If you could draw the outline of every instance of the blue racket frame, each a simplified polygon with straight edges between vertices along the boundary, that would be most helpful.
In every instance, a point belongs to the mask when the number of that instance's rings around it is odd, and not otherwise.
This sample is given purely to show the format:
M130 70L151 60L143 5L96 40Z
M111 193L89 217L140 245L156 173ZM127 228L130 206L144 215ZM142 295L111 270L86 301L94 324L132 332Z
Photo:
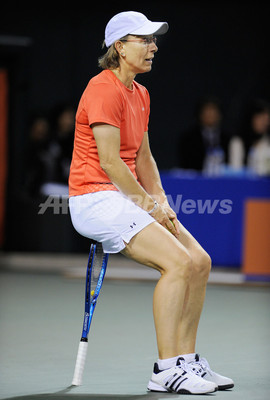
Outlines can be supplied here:
M99 276L97 285L94 293L91 297L91 277L94 260L98 246L103 246L99 243L91 243L87 267L86 275L85 298L85 309L83 327L81 341L88 341L88 336L93 315L96 305L97 301L103 282L106 272L109 254L103 254L101 270Z

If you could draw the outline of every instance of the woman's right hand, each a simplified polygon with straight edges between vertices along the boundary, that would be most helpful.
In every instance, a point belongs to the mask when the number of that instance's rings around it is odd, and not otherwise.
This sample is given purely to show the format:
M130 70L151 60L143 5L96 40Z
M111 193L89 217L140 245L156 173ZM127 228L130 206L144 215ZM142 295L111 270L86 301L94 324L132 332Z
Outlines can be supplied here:
M155 210L150 214L154 219L168 230L176 237L178 237L178 233L173 223L170 218L169 218L164 206L160 204L157 204L157 206Z

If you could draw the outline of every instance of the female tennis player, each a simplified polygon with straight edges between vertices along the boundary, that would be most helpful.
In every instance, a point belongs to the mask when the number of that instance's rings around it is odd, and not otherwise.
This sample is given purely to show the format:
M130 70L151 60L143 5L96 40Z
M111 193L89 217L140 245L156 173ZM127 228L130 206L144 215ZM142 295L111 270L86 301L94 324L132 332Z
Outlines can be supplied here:
M81 97L76 116L74 148L69 181L71 218L75 229L82 235L102 243L104 252L111 253L120 252L142 264L156 269L162 274L154 292L153 308L159 358L154 365L153 373L148 385L150 391L197 394L210 393L220 389L233 388L233 381L212 371L207 361L196 353L195 346L198 325L204 301L207 281L211 265L210 257L177 219L176 215L169 205L162 186L157 166L150 150L148 136L148 125L150 105L149 95L145 87L134 81L137 74L150 72L157 51L156 36L166 33L169 25L165 22L152 22L139 12L130 11L117 14L108 23L105 30L105 44L108 50L99 60L99 64L103 71L91 79Z

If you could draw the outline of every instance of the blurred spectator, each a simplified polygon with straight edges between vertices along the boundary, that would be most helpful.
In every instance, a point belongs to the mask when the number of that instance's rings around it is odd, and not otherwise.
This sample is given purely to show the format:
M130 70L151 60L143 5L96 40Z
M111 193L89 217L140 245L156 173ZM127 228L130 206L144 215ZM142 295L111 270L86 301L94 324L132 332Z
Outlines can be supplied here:
M41 193L45 195L68 195L68 182L69 170L72 156L75 124L75 109L69 105L62 105L57 107L53 110L51 126L52 126L52 136L51 141L48 147L48 153L47 155L49 162L47 166L47 179L41 187Z
M183 134L180 140L179 144L178 159L180 168L202 171L208 174L218 174L222 166L227 160L228 137L227 136L221 127L222 113L218 99L214 97L207 97L200 102L197 109L195 124L191 129Z
M48 119L43 113L36 113L30 118L29 129L29 138L26 165L26 187L28 192L31 196L35 196L39 194L41 184L48 180L48 158L47 156L51 133L49 124Z
M240 137L235 137L231 140L230 147L230 155L229 157L231 166L233 166L237 163L236 150L236 143L239 150L241 141L242 143L243 152L242 160L242 164L245 164L250 171L259 175L270 175L270 104L262 99L255 99L248 105L246 114L243 125L242 131ZM241 165L241 158L238 162L239 168Z
M29 136L30 136L27 173L27 186L28 190L31 195L68 195L68 179L73 147L75 120L75 109L69 105L63 105L53 109L51 123L44 115L37 115L31 120Z

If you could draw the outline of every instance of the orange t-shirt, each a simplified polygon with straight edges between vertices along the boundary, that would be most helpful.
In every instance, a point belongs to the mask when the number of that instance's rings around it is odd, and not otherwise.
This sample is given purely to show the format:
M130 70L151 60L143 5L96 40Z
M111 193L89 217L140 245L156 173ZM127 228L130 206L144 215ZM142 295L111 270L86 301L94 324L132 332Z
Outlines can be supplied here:
M133 80L133 90L128 89L110 70L103 70L101 73L91 79L86 88L80 100L76 115L75 135L74 146L69 179L69 195L72 196L105 190L117 190L100 166L97 148L91 125L92 123L100 122L115 126L120 128L120 157L127 165L136 178L135 165L136 156L142 142L144 134L148 129L148 124L150 108L150 101L148 92L145 87Z

